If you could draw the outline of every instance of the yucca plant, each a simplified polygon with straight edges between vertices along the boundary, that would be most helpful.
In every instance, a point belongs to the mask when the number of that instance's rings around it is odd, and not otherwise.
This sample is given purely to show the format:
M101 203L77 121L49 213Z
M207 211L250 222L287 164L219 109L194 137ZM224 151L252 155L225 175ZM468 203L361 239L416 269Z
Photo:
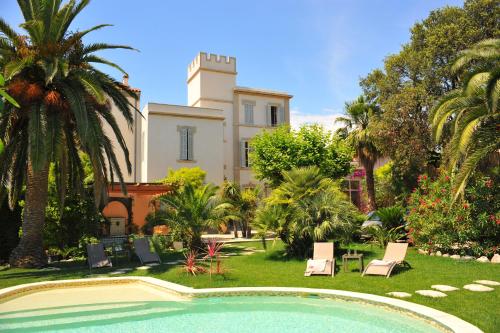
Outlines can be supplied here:
M81 190L84 176L80 151L87 154L93 167L96 204L100 204L106 192L108 174L113 182L115 176L123 184L122 174L110 137L105 134L103 127L104 123L109 125L126 160L127 172L131 171L127 148L119 127L111 111L111 104L115 105L131 127L133 120L131 98L136 98L136 94L107 74L95 68L93 64L105 64L125 73L121 67L95 54L98 51L112 49L132 49L128 46L100 43L84 44L82 38L89 33L108 26L104 24L82 31L70 32L70 25L88 4L89 0L72 0L63 4L61 0L17 0L25 21L20 26L24 32L20 34L0 18L0 68L5 78L7 92L19 102L19 107L8 104L0 115L0 137L6 146L0 157L0 181L8 190L9 203L13 207L25 185L25 205L20 243L11 254L10 261L11 266L36 267L46 264L42 235L47 195L49 165L54 163L58 190L62 199L67 188Z
M445 151L449 171L457 171L453 183L453 190L455 199L463 193L468 180L472 174L482 162L489 161L498 166L499 159L500 139L499 131L500 115L498 105L500 94L500 39L489 39L478 43L471 48L461 52L453 67L455 73L464 72L463 88L451 92L442 98L431 111L430 118L433 129L434 139L438 142L442 141L444 128L448 125L452 134Z

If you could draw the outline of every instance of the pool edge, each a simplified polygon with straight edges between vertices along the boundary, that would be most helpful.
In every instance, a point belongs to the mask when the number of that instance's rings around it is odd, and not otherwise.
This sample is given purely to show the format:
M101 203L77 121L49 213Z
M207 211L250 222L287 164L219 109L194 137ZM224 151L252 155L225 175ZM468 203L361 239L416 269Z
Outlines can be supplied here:
M331 289L323 289L292 287L245 287L223 288L207 288L197 289L166 281L151 277L131 276L125 277L105 277L65 280L45 281L19 285L6 288L0 289L0 302L26 293L35 292L40 290L64 287L107 284L112 283L129 283L138 282L143 283L164 289L177 293L183 296L198 297L221 295L233 295L249 293L254 294L258 293L265 294L315 294L348 300L354 300L387 306L407 312L432 321L446 329L456 333L484 333L479 328L455 316L420 304L378 295Z

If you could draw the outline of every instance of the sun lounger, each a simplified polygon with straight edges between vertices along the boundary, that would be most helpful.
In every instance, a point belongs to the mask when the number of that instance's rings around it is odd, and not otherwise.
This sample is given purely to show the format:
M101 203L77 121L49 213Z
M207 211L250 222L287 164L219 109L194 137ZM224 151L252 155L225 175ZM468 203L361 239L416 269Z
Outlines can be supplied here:
M404 264L409 265L404 261L408 247L408 243L389 243L386 249L385 254L382 260L377 259L370 262L365 269L362 276L367 275L382 275L388 278L391 274L393 270L397 265Z
M87 254L87 260L91 271L93 267L94 268L106 267L107 266L112 267L112 263L104 251L104 247L102 243L96 244L86 244Z
M334 276L335 270L334 243L329 242L318 242L314 243L314 247L313 258L308 260L306 270L304 274L305 276L318 275L327 275Z
M136 254L140 260L141 264L150 263L162 263L158 254L154 252L151 252L148 239L146 238L139 238L134 240L134 249Z

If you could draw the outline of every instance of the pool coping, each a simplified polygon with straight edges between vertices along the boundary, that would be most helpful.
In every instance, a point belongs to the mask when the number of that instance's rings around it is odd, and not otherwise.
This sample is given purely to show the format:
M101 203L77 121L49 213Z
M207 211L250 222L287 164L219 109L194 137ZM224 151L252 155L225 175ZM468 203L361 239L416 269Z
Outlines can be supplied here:
M323 289L292 287L244 287L222 288L205 288L197 289L151 277L135 276L125 277L108 277L47 281L31 283L0 289L0 302L22 295L22 294L59 287L71 287L91 285L130 283L139 282L176 293L184 296L197 297L258 294L293 295L314 295L381 305L405 312L430 321L447 330L457 333L483 333L479 328L453 315L419 304L397 299L371 294L331 289Z

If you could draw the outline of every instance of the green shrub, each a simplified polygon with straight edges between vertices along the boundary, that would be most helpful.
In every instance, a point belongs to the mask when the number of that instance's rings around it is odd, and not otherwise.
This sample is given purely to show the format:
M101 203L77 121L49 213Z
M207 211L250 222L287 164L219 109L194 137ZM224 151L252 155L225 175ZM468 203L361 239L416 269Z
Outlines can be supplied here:
M378 207L385 207L394 205L398 202L398 198L396 192L393 179L393 163L394 162L390 161L374 171L375 184L376 192L376 201Z
M93 195L90 189L86 189L84 195L72 194L67 196L64 202L64 207L61 208L54 193L49 197L49 201L46 210L46 220L44 228L44 243L46 247L56 247L60 248L71 247L77 247L80 239L81 235L88 235L97 236L98 234L100 223L104 220L98 209L95 206Z
M99 243L99 239L93 236L87 235L83 235L78 241L78 245L74 253L75 256L82 257L86 257L87 254L86 247L87 244L95 244Z
M151 244L156 253L161 254L165 253L170 249L172 248L173 242L171 237L163 235L154 235L150 238Z
M184 167L176 170L169 168L167 176L163 179L158 182L171 186L175 190L182 190L185 185L189 184L196 188L201 187L205 182L206 172L199 167L188 168Z
M450 177L443 173L437 179L433 180L426 176L420 176L418 186L411 195L408 202L409 213L406 217L409 237L417 246L433 251L438 250L463 254L479 255L483 254L490 255L497 250L500 238L500 229L499 196L491 179L477 178L473 186L469 188L463 200L453 201L453 196Z

